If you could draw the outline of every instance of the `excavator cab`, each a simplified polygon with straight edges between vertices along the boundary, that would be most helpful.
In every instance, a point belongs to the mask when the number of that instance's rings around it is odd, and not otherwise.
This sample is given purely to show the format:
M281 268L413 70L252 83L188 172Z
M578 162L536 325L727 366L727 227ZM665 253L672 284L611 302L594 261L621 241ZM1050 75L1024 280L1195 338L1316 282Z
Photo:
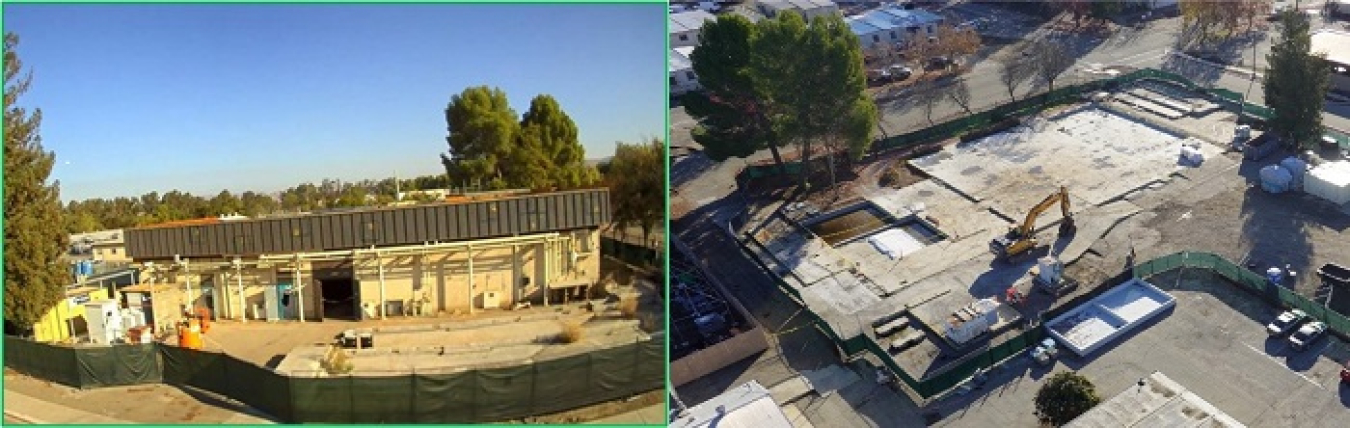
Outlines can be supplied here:
M1012 261L1038 247L1039 243L1035 235L1035 221L1040 214L1049 209L1056 203L1060 204L1063 216L1059 232L1061 236L1070 236L1077 230L1070 212L1070 200L1066 189L1062 185L1059 191L1046 198L1030 210L1022 224L1011 227L1007 234L991 240L990 244L990 250L998 259Z

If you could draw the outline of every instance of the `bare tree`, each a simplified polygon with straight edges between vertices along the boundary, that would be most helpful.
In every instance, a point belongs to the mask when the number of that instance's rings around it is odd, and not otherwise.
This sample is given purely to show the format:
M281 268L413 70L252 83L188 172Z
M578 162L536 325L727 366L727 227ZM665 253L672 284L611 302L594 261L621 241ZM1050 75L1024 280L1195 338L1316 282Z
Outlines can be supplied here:
M1009 95L1011 101L1016 101L1015 92L1017 87L1023 82L1030 78L1032 69L1030 61L1019 54L1013 55L1006 55L999 59L998 63L999 65L998 71L1000 80L1004 85ZM1022 52L1022 49L1017 49L1016 52Z
M914 91L912 97L918 99L922 108L926 118L930 125L935 125L933 118L933 114L937 107L945 97L938 83L932 80L922 80L912 87Z
M1054 91L1054 83L1064 71L1068 70L1074 62L1073 58L1062 44L1042 39L1032 42L1029 47L1033 76L1046 83L1049 91Z
M968 84L963 78L953 83L945 86L943 89L944 93L970 115L974 114L970 107L971 95L970 89Z
M954 60L961 59L976 53L982 45L982 40L976 31L972 28L965 28L959 29L950 25L941 25L936 30L933 50L934 54L948 57Z

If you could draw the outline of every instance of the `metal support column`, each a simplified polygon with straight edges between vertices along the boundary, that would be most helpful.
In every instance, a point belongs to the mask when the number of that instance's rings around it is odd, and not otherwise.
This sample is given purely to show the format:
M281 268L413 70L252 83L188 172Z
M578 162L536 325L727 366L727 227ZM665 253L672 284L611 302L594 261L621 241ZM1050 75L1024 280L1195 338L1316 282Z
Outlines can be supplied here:
M469 313L471 316L474 312L474 297L475 295L474 290L475 286L474 275L474 262L473 264L474 256L473 249L470 245L468 249L468 281L469 299L468 303L469 307Z
M377 254L378 269L380 293L380 302L378 303L379 307L380 319L386 319L387 304L386 288L383 261L383 257Z
M520 263L518 253L518 245L512 245L512 274L509 281L509 287L512 293L511 299L511 303L513 306L521 300L520 269Z
M540 285L543 290L544 300L544 306L549 307L549 295L551 290L549 285L549 281L551 274L551 267L549 262L552 256L550 250L550 241L546 241L541 244L543 247L543 252L542 257L544 265L544 273L543 278L540 278Z
M295 275L294 278L295 283L293 286L295 288L298 312L297 317L301 323L305 322L304 305L303 280L300 265L299 257L297 254L294 270Z
M247 321L247 305L243 289L242 278L242 264L236 266L236 290L239 298L240 318L245 324Z
M195 306L191 286L191 277L189 271L188 263L187 259L183 259L182 263L185 283L186 299L184 303L186 307L185 309L186 315L190 318L195 315L194 312Z

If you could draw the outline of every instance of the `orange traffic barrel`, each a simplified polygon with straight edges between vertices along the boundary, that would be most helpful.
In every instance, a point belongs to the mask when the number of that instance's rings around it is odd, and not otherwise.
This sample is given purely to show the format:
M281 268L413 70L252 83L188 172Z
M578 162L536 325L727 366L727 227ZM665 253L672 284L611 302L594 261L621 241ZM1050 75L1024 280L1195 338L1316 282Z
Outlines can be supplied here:
M194 325L190 327L179 330L179 346L184 348L193 349L202 349L202 339L200 329Z

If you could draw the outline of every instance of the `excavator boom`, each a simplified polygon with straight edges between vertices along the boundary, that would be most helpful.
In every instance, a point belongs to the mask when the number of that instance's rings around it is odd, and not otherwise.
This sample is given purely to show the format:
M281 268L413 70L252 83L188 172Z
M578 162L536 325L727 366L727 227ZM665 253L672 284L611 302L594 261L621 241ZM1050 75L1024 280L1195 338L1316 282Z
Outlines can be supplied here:
M1066 188L1061 186L1058 192L1050 195L1032 208L1027 214L1023 222L1011 229L1007 236L997 238L990 242L990 250L1000 258L1010 258L1037 247L1038 243L1035 237L1036 221L1041 214L1057 203L1060 205L1063 216L1062 230L1066 230L1071 233L1074 228L1069 195Z

